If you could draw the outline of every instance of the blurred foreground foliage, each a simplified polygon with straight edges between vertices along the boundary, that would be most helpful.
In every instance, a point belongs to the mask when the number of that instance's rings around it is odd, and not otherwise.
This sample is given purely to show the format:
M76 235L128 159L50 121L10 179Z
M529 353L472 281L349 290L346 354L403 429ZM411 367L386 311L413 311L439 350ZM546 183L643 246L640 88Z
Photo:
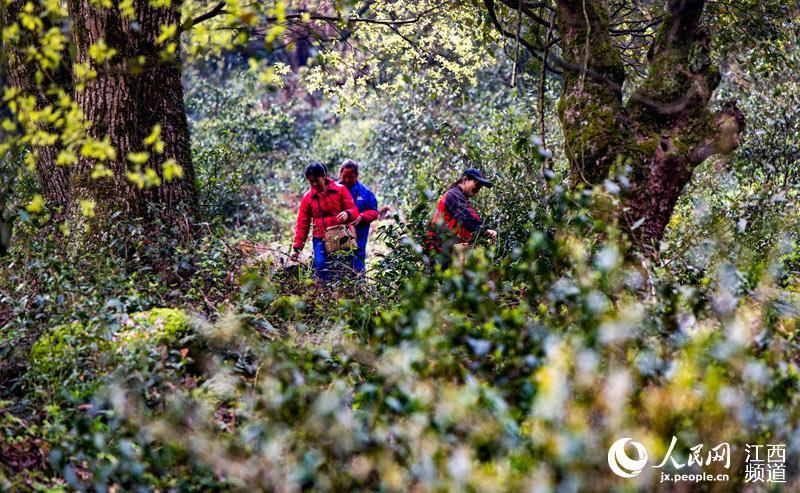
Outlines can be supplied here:
M503 256L493 247L478 247L467 258L446 269L428 263L411 238L395 240L407 250L405 275L347 297L308 286L265 263L241 264L227 294L228 310L210 319L195 312L153 307L163 303L157 296L121 298L93 307L94 292L72 300L71 321L48 309L59 300L40 300L41 314L54 328L30 349L32 369L20 384L26 400L3 403L2 447L17 450L28 440L42 440L46 457L22 476L4 469L4 484L99 490L136 489L254 491L337 490L350 489L514 491L533 488L608 489L623 484L608 473L605 451L618 437L633 436L656 456L663 456L673 434L681 444L674 457L684 462L690 445L732 443L732 485L742 481L743 446L747 443L787 443L790 458L800 447L795 430L800 395L796 333L797 315L775 287L782 266L774 260L754 284L729 282L742 273L723 262L701 279L686 279L678 271L627 257L614 229L591 215L594 200L614 200L607 191L568 193L556 186L548 196L544 218L527 240ZM42 407L44 415L34 424L16 417L19 406ZM649 468L626 486L645 488L655 485L655 472ZM203 265L193 260L195 276Z

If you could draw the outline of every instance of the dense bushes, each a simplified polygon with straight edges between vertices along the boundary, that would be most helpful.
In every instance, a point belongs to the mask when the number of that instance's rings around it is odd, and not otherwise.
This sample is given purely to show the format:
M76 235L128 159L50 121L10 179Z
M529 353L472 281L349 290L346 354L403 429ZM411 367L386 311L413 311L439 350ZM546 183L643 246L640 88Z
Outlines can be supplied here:
M629 483L619 483L608 473L604 452L617 437L634 436L656 455L663 455L673 434L679 439L681 459L693 444L731 442L735 461L741 461L744 443L787 443L795 454L791 423L796 421L798 390L797 350L788 335L794 321L773 312L772 301L729 291L724 275L698 285L679 283L667 271L650 271L626 261L613 241L594 242L587 196L556 198L568 220L557 233L535 232L523 248L496 264L493 250L477 250L464 266L404 279L391 303L367 296L326 312L342 315L341 324L325 329L339 334L337 338L307 339L308 322L331 323L299 305L314 303L314 293L288 299L266 276L255 296L266 304L252 317L226 316L216 323L191 324L184 353L173 356L177 369L166 364L154 369L123 366L107 400L93 401L104 414L113 411L113 437L106 434L114 461L96 461L94 445L75 443L64 452L61 468L80 467L71 454L99 467L85 481L96 484L208 486L209 476L187 477L187 470L216 471L219 486L239 490L470 488L485 490L519 490L535 484L581 490L628 484L648 489L657 480L651 468ZM133 370L152 379L174 382L175 387L163 386L158 400L125 377ZM286 331L281 338L261 331L261 317ZM135 463L143 471L169 471L168 476L130 475ZM731 486L742 479L740 462L734 462ZM113 473L99 473L102 464L113 464Z
M187 88L187 114L190 123L193 157L200 187L200 203L207 217L225 221L230 227L245 223L250 232L270 230L276 220L272 217L280 207L278 193L285 178L282 163L287 153L303 142L308 132L305 127L312 124L306 122L306 106L289 101L282 103L276 97L270 98L264 86L259 84L255 72L240 67L220 76L207 68L189 71L185 77Z
M613 232L591 217L593 194L552 194L543 226L506 256L480 247L462 264L428 270L411 243L397 270L410 273L383 288L336 301L312 287L300 290L257 263L240 278L239 309L210 322L199 319L186 323L183 312L157 309L93 322L100 332L86 330L80 344L88 345L118 320L107 356L114 358L114 371L98 381L104 363L88 358L85 379L98 389L60 405L51 400L42 434L49 445L52 477L35 480L81 488L206 488L238 490L446 489L517 490L537 485L578 490L632 486L647 489L657 485L656 471L648 467L633 481L610 476L605 456L610 442L631 435L655 456L663 456L673 435L679 440L676 458L685 463L690 445L732 444L731 487L743 481L743 448L745 443L787 443L789 455L799 452L793 437L800 393L794 316L775 303L767 276L758 281L759 293L729 283L738 271L725 264L705 278L689 282L654 264L625 258ZM43 352L45 345L72 344L79 331L76 324L51 332L34 351L37 360L57 362L57 354ZM3 426L15 434L21 428L6 420Z

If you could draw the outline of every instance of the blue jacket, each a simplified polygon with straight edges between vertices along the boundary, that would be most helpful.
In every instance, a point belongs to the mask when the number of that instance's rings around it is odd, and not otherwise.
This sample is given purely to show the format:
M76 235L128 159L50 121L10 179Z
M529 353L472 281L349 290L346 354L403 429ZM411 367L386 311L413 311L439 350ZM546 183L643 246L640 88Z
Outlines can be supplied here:
M370 223L378 218L377 203L375 195L365 186L361 182L357 182L349 191L355 204L362 216L362 220L356 228L357 243L359 248L363 248L366 244L370 228Z

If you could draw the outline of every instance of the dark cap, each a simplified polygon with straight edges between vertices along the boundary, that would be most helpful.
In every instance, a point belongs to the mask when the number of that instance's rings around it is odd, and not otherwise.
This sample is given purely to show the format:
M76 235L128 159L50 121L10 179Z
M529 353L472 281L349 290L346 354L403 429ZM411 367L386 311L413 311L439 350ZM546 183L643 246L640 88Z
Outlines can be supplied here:
M493 183L490 181L485 179L482 173L479 169L475 168L469 168L464 171L462 176L465 176L471 179L477 180L482 186L489 188L493 187Z

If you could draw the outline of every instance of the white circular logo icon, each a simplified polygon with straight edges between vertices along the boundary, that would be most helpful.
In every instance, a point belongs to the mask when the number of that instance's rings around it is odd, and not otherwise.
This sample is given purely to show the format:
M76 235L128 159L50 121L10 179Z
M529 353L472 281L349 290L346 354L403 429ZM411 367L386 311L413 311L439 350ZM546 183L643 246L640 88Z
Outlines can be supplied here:
M608 453L608 462L611 469L617 475L624 478L632 478L638 475L645 466L648 458L647 452L642 444L634 441L630 438L621 438L612 444ZM629 442L634 446L638 455L638 459L631 459L626 453L624 448L626 443Z

